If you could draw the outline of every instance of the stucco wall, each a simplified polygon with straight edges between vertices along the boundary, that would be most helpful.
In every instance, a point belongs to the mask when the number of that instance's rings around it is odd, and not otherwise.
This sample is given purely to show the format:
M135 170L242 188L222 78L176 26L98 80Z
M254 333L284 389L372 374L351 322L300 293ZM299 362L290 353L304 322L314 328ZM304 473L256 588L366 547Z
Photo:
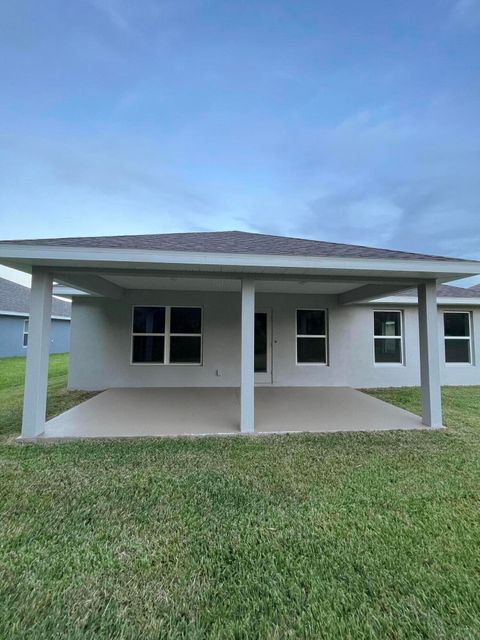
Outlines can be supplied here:
M71 348L69 382L70 388L101 389L113 387L176 386L238 386L240 377L240 297L239 293L199 292L138 292L130 292L128 300L112 300L92 298L79 298L74 300L72 311ZM343 386L366 387L418 385L419 379L418 317L416 307L404 307L404 331L405 365L375 365L373 359L373 306L337 307L335 296L275 294L256 294L257 309L271 309L273 325L272 348L273 384L280 386ZM188 305L203 307L203 366L130 364L131 348L131 317L133 304ZM300 308L328 308L329 334L329 365L296 365L295 360L295 309ZM439 311L439 340L442 384L480 384L480 366L445 365L443 354L443 334L442 317ZM474 311L474 355L480 354L480 311Z
M0 315L0 357L25 356L27 349L23 347L23 330L25 317L11 316ZM50 353L63 353L69 351L70 326L70 321L60 320L52 320L50 342Z

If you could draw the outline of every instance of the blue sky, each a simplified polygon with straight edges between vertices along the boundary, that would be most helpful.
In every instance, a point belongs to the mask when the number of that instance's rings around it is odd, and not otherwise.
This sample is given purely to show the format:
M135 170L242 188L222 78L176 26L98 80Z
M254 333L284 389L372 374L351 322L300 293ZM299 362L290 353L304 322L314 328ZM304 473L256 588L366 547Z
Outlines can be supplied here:
M337 0L229 0L4 0L0 5L0 237L11 238L239 229L347 242L480 259L480 0L377 1Z

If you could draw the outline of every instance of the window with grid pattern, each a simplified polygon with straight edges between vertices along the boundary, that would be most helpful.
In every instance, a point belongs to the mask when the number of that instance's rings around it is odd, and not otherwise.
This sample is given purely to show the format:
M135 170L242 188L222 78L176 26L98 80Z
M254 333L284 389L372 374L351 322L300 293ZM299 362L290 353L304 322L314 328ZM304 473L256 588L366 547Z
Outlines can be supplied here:
M187 364L198 365L202 363L202 309L198 307L144 306L135 306L133 310L132 331L132 364Z

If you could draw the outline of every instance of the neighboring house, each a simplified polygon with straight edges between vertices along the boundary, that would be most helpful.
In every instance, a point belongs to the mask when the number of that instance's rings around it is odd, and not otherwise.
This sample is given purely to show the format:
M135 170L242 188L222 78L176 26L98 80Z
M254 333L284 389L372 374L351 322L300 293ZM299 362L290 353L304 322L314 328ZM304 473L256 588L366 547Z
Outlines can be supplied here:
M29 334L29 316L30 292L29 288L0 277L0 357L26 356ZM71 303L53 298L52 305L52 311L50 341L50 353L61 353L69 351Z
M27 437L44 432L44 396L46 387L45 324L51 298L52 280L60 283L55 292L73 297L69 386L76 389L195 388L240 388L240 429L245 432L255 430L255 386L289 388L352 387L357 388L422 384L422 423L441 427L440 384L480 384L480 295L475 291L448 286L440 288L437 308L437 284L480 274L480 262L381 249L233 231L227 232L53 239L0 242L0 262L32 273L34 298L31 327L37 347L28 358L23 433Z

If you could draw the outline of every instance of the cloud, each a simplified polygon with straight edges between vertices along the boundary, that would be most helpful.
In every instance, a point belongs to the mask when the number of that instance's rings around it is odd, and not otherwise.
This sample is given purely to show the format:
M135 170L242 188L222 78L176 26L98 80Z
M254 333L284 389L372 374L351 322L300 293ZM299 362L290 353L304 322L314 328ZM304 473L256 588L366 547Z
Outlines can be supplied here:
M311 202L310 207L312 214L308 220L308 225L312 230L316 228L319 234L344 238L349 237L351 243L365 245L388 246L397 235L403 219L404 212L402 208L386 196L370 196L366 195L354 197L348 194L340 194L332 192Z
M61 141L3 136L0 151L0 222L3 237L22 237L28 227L28 236L86 235L194 230L203 230L219 224L217 217L220 207L215 194L211 195L183 176L168 168L144 149L140 149L129 141L117 142L102 140L68 140ZM15 222L20 217L25 223L22 232Z
M206 0L143 0L139 1L129 0L85 0L94 10L103 15L114 28L124 33L137 36L142 40L149 34L168 31L171 26L178 20L181 25L181 19L199 10Z
M470 28L480 26L480 0L457 0L455 1L451 10L451 20L453 24Z
M92 7L107 17L113 26L122 31L128 32L130 29L130 25L124 13L123 6L119 0L87 0Z
M206 208L211 204L211 199L180 177L167 169L161 159L153 159L149 152L128 140L120 141L101 139L73 139L60 141L14 136L3 136L2 141L3 152L29 161L41 168L42 172L60 186L75 190L85 190L101 194L130 195L137 198L144 195L161 197L165 199L177 200L196 209Z
M277 153L284 159L282 183L278 185L280 196L266 194L245 219L254 229L334 241L480 259L480 135L478 123L465 117L463 122L455 122L448 104L442 104L441 108L427 105L417 112L404 112L401 117L394 116L386 109L354 113L336 125L303 131L302 135L283 139Z

